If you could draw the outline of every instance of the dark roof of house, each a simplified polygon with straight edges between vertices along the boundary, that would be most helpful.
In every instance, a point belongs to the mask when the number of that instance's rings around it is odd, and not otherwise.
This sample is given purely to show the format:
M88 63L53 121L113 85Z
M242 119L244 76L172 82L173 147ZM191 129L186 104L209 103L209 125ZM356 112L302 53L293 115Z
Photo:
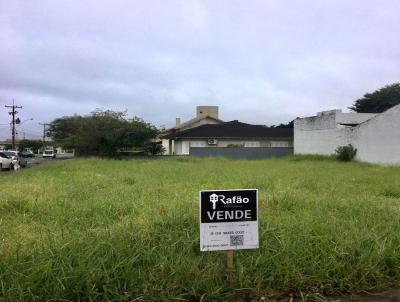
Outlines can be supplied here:
M165 138L293 138L293 128L270 128L264 125L254 125L243 123L235 120L233 121L227 122L220 124L208 124L174 133L165 136Z

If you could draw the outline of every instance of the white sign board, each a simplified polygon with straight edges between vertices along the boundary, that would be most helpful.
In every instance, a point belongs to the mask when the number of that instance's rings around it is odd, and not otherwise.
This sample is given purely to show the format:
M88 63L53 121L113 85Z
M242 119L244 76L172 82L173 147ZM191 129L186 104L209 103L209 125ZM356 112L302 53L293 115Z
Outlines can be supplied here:
M200 192L200 251L207 251L226 250L253 249L259 247L258 228L258 189L243 189L241 190L209 190Z

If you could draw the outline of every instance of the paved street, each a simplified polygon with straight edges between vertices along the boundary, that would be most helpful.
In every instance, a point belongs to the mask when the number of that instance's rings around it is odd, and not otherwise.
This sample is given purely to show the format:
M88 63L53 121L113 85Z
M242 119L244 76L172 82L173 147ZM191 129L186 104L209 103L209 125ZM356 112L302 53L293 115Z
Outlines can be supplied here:
M63 160L72 159L75 157L71 154L57 154L56 158L43 158L41 157L27 158L27 161L28 163L26 167L21 169L31 168L45 162L52 161L56 161ZM13 171L4 170L3 173L11 173L15 171L11 170Z
M73 159L74 157L73 155L68 153L63 153L65 154L58 154L57 153L56 158L44 158L40 157L30 158L27 159L28 163L28 167L31 167L42 163L48 161L60 160Z

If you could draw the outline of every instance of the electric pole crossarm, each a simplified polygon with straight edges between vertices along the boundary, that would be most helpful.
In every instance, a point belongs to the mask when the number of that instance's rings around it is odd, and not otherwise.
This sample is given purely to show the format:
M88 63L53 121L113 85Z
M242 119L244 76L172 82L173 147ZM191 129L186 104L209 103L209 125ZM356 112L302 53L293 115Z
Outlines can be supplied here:
M15 140L16 130L15 123L16 125L16 120L15 118L18 112L16 109L22 108L24 107L15 105L14 100L13 98L13 104L11 105L5 105L6 108L11 108L11 110L9 113L11 116L12 114L12 149L15 150Z

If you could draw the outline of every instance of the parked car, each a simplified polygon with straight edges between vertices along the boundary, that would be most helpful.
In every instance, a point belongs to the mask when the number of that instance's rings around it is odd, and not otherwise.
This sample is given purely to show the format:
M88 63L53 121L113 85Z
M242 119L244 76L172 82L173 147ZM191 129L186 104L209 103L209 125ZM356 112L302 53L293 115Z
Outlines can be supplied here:
M3 151L3 153L12 158L13 164L15 167L17 164L21 167L26 167L27 165L27 161L25 158L21 157L19 152L17 151L11 150Z
M4 170L2 169L6 169L10 170L13 169L13 162L11 157L7 155L3 152L0 152L0 171Z
M33 151L28 149L26 149L20 152L21 157L27 158L31 158L35 157L35 155Z
M56 158L56 153L54 149L46 148L43 152L43 158Z

